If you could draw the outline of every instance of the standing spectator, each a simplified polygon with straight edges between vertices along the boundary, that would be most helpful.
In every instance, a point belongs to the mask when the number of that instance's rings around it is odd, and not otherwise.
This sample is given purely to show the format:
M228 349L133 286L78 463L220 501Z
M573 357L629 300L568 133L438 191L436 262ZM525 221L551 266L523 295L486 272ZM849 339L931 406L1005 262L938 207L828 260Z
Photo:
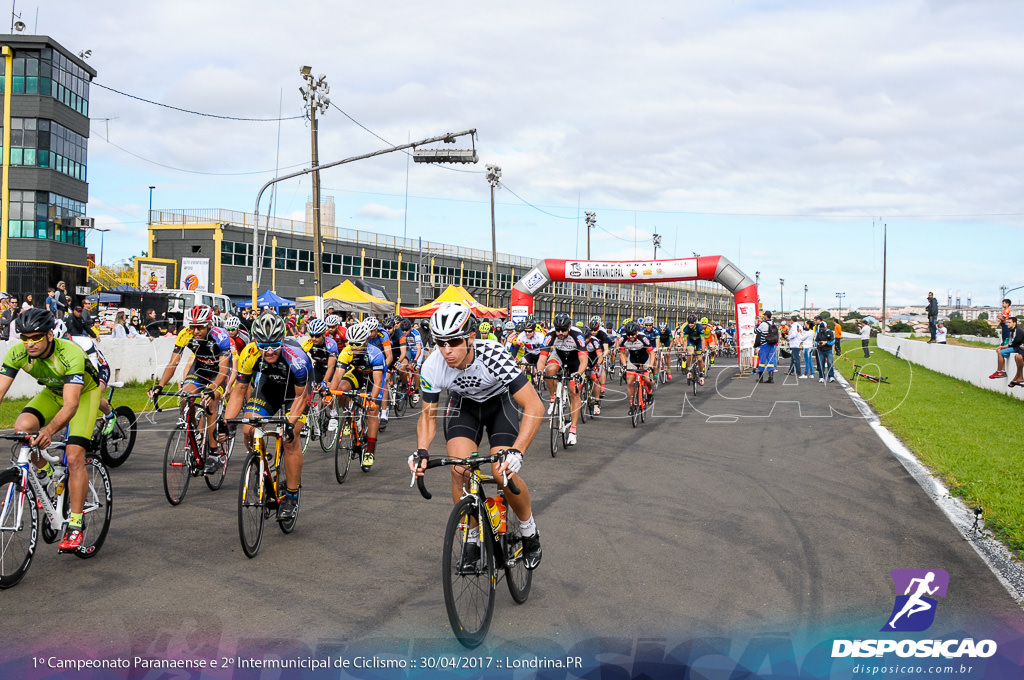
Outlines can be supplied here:
M828 373L827 378L829 383L835 382L833 360L834 333L821 318L821 316L815 316L816 326L815 342L818 360L819 378L819 383L826 383L825 366L828 366Z
M62 318L70 313L70 297L67 292L65 281L59 281L56 287L56 300L58 312L58 318Z
M7 341L10 337L10 330L13 319L13 312L11 308L10 297L7 293L0 293L0 339Z
M871 330L870 325L865 321L861 321L860 335L864 358L870 358L869 345Z
M125 330L128 338L144 337L145 333L141 327L139 317L133 313L128 324L127 325Z
M758 383L763 380L764 373L768 373L767 383L773 383L773 378L776 368L778 344L780 339L778 328L772 320L771 311L764 311L762 322L756 327L755 346L759 348L758 352L759 360L757 371L759 375Z
M1016 375L1008 386L1013 387L1024 385L1024 330L1018 326L1018 320L1016 316L1012 316L1007 319L1007 325L1010 331L1008 340L997 349L997 371L988 377L994 379L1006 377L1005 366L1005 359L1013 355L1016 366Z
M16 320L21 312L21 308L16 297L12 295L9 300L11 315L11 320L7 330L9 338L17 338L18 336L15 327Z
M927 294L928 302L926 309L928 320L930 338L929 343L936 343L937 322L938 312L938 305L937 301L934 297L932 291Z
M34 307L33 293L26 293L21 307L21 311L23 312Z
M61 318L58 311L56 292L54 288L49 288L47 297L45 303L46 308L53 314L55 319Z
M116 315L115 322L112 332L112 337L117 338L127 338L128 336L125 319L125 314L119 311Z
M943 322L939 322L937 326L936 332L937 344L947 344L947 329Z
M805 379L816 375L812 361L812 354L814 351L814 333L812 329L812 325L810 321L805 321L801 330L800 338L804 364L804 373L801 377Z
M1005 344L1010 333L1007 324L1007 319L1011 316L1011 312L1010 308L1011 304L1011 300L1007 298L1002 300L1002 308L998 313L999 324L1001 333L1002 343Z
M787 337L791 354L791 363L787 375L794 374L800 379L801 374L801 357L802 351L801 347L802 337L802 332L801 325L798 321L797 316L792 316Z
M145 332L148 337L153 338L161 337L163 334L160 328L160 321L157 319L155 310L151 308L146 310L145 317Z
M834 355L839 357L842 353L841 347L842 329L842 325L841 320L837 318L834 329L834 335L835 339L834 348Z
M74 336L88 336L94 339L98 337L96 333L93 329L91 319L85 316L81 305L75 306L71 315L66 319L66 323L69 335Z

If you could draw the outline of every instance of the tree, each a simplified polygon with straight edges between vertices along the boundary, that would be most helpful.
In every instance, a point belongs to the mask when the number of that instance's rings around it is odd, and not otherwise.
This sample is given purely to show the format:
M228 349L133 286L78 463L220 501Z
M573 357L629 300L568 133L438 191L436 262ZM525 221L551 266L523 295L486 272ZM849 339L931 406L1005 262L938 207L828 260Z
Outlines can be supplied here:
M978 316L978 320L986 321L990 318L988 312L987 312L982 311Z
M826 310L821 310L820 315L823 319L827 319L831 318L831 316L830 312Z
M845 322L853 319L859 319L864 318L864 315L855 310L851 310L844 318Z
M893 333L904 333L913 332L914 330L912 326L902 321L899 321L889 326L888 330Z
M950 313L950 319L962 319L962 313L958 311L957 311Z

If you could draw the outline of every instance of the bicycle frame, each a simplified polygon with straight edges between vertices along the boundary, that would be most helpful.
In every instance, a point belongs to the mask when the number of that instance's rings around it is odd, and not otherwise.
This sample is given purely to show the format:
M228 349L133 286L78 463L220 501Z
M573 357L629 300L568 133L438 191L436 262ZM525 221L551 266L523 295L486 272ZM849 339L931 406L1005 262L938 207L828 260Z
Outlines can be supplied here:
M195 430L196 411L202 408L204 420L214 414L204 405L197 405L196 400L212 393L212 390L206 389L197 392L178 392L162 394L158 396L176 397L186 402L182 412L186 431L185 436L186 447L189 454L186 458L190 475L198 469L203 469L205 465L204 446L201 446ZM202 443L205 444L205 422L202 436ZM159 412L163 410L158 405L155 410Z
M21 474L19 489L20 496L15 507L16 515L13 530L21 530L24 521L25 501L27 497L26 488L30 486L52 529L57 532L63 526L64 520L63 513L59 507L61 503L59 494L57 504L51 502L32 464L33 456L38 455L54 465L62 466L66 475L66 457L64 455L56 456L50 455L47 450L23 444L19 448L18 457L15 463ZM4 499L3 509L0 513L0 527L11 527L8 521L13 499L14 488L9 486L8 497ZM63 450L64 443L53 445ZM68 483L65 475L63 483ZM35 508L31 508L29 512L35 512Z

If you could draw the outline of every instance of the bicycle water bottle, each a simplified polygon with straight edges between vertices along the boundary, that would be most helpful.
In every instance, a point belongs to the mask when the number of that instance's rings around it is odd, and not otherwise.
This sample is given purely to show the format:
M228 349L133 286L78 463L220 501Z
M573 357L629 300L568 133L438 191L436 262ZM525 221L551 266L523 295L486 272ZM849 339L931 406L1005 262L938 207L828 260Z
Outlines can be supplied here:
M37 477L47 496L52 500L56 498L54 480L56 472L55 468L49 475L45 470L37 469L36 472Z
M496 534L503 534L506 530L506 509L503 500L499 497L493 497L486 500L488 514L492 528Z
M63 492L66 479L66 467L59 465L54 467L54 471L51 478L53 483L54 498L59 497Z

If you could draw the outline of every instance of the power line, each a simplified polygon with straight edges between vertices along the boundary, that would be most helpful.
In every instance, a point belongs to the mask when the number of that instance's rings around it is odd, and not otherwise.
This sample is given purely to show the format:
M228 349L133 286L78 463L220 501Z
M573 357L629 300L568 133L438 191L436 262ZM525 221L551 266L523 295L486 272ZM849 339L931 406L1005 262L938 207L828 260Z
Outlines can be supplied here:
M558 219L571 220L579 219L577 215L569 216L561 216L546 211L523 198L510 188L502 181L501 186L526 205L544 214Z
M303 115L288 117L260 118L228 116L206 113L165 104L127 93L94 81L90 84L126 97L154 105L188 114L218 119L251 122L275 122L283 120L294 120L303 118Z

